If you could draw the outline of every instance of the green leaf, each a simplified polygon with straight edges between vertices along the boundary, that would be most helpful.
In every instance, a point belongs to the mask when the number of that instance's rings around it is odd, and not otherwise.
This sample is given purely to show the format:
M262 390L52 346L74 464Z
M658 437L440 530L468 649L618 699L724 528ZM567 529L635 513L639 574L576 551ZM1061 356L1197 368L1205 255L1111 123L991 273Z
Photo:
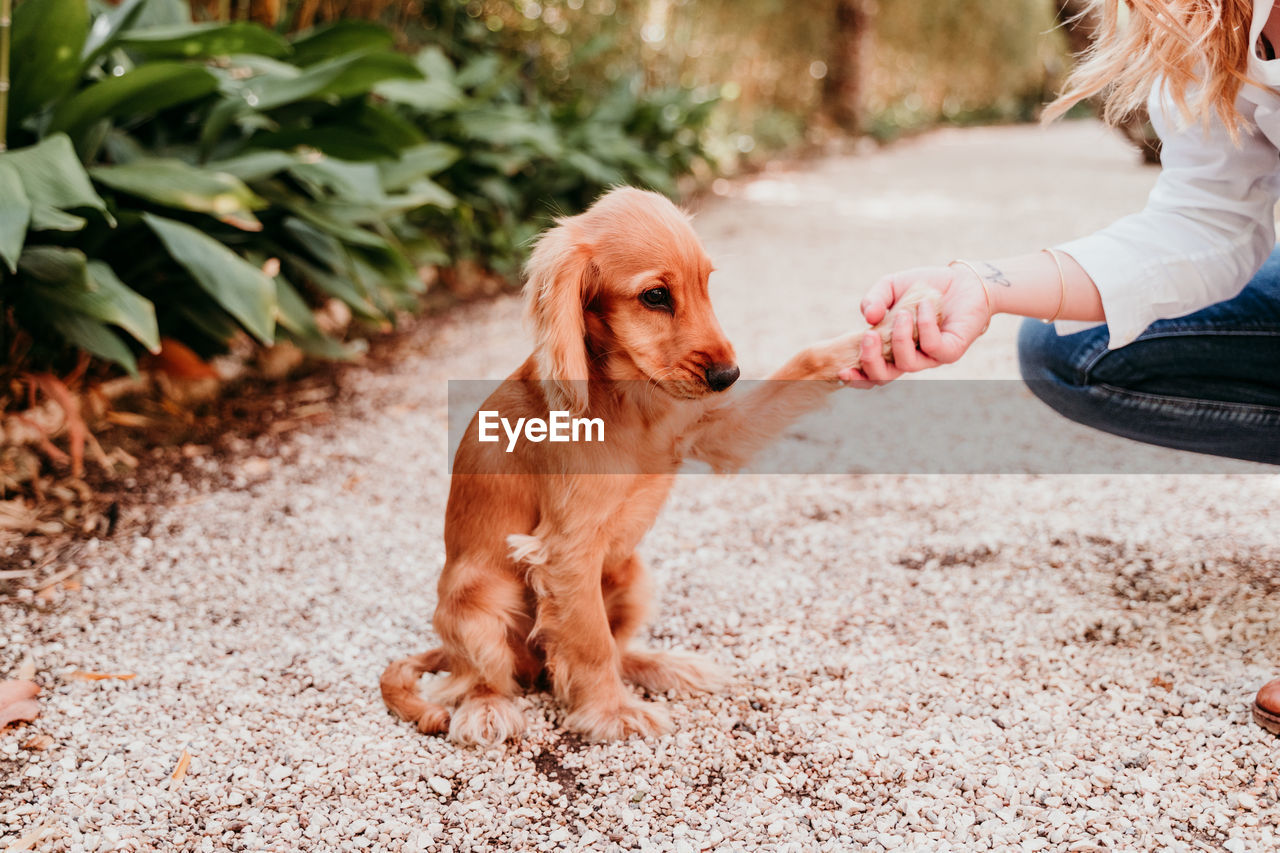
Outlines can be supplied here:
M467 111L459 114L458 120L463 133L468 137L497 146L527 145L545 156L555 157L561 154L561 145L554 124L533 121L526 111L515 105L502 105Z
M426 143L427 138L417 125L390 109L372 103L364 102L355 117L352 127L376 141L398 152L405 149Z
M204 97L217 89L217 78L202 67L172 62L155 62L140 66L118 77L108 77L88 87L62 103L55 111L50 126L50 132L64 131L73 137L80 137L97 121L108 118L155 113L160 110Z
M205 164L206 168L233 175L243 181L250 182L262 180L288 168L299 161L297 155L280 151L258 151L223 160L211 161Z
M194 280L261 342L270 344L274 338L276 304L275 287L269 277L222 244L188 224L146 213L141 217L159 238L172 258L188 271Z
M20 271L29 279L43 303L57 305L98 321L118 326L131 334L152 352L158 352L160 344L153 304L123 284L108 265L100 261L87 261L85 255L79 250L48 246L37 246L26 249L19 262Z
M341 20L327 26L313 29L293 41L293 61L300 66L307 66L348 53L376 50L389 50L393 45L393 36L387 29L374 23L355 20Z
M87 225L87 219L44 205L33 207L30 223L30 231L52 231L73 232L81 230Z
M105 262L93 260L88 262L88 277L103 305L102 312L97 318L116 325L130 333L152 353L158 353L161 346L154 306L151 301L141 296L122 282Z
M468 62L457 74L454 82L462 89L472 89L495 78L501 69L502 61L497 54L488 53L479 55Z
M336 298L348 305L355 314L366 320L381 322L387 319L382 312L375 308L347 274L337 274L310 263L297 256L286 256L281 259L288 264L291 271L299 274L304 281L319 291Z
M48 103L62 97L72 89L79 77L81 51L89 30L89 15L86 0L29 0L17 6L12 16L10 85L9 100L9 124L11 128Z
M43 225L56 216L55 211L82 208L99 210L113 227L115 221L108 212L104 201L95 191L67 136L63 134L53 134L34 146L7 152L4 158L17 172L33 208L33 226L38 217Z
M294 76L275 74L261 74L250 79L243 85L243 97L248 105L259 111L272 110L290 103L331 96L341 98L365 94L379 81L397 78L420 78L421 74L411 61L399 54L387 52L367 54L349 54L311 66Z
M115 6L107 6L105 10L95 16L90 30L82 50L81 67L82 72L105 51L114 46L119 34L133 26L136 22L144 18L158 4L153 0L126 0Z
M118 39L120 46L145 57L178 58L194 59L239 54L255 54L276 58L286 56L291 48L285 39L257 24L242 21L227 24L207 23L185 24L133 29Z
M133 353L125 343L104 324L78 313L68 311L55 313L50 321L54 328L70 343L100 358L119 364L131 375L136 377L138 373L136 359Z
M25 241L32 210L32 205L22 184L18 172L4 157L0 154L0 256L11 273L16 272L18 259Z
M317 324L313 313L299 294L283 277L277 276L275 280L277 288L278 316L278 335L281 329L305 352L316 357L333 360L347 360L354 357L354 353L338 341L323 332Z
M378 166L367 162L350 162L328 157L324 157L311 161L297 162L288 170L319 199L331 194L347 201L360 201L375 202L384 199Z
M455 146L433 142L403 150L398 158L378 163L383 189L392 192L404 189L416 181L433 176L453 165L462 155Z
M164 206L209 214L228 224L247 230L260 230L261 226L251 211L266 207L266 202L253 193L242 181L231 174L195 167L177 159L151 158L126 165L98 167L91 170L92 177L99 182L113 188Z
M415 55L413 62L425 78L432 80L440 80L454 83L456 76L455 66L440 47L435 44L422 49Z
M443 113L456 110L466 104L466 96L452 81L444 79L406 80L384 80L373 87L374 93L385 100L403 105L424 113Z

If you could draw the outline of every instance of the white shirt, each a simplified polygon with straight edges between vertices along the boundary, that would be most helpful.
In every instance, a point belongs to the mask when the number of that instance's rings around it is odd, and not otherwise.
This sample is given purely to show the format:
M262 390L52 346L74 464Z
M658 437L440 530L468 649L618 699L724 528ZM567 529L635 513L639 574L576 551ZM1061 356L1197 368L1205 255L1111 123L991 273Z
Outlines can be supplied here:
M1143 211L1124 218L1093 234L1056 247L1072 256L1092 278L1100 293L1113 349L1129 343L1157 319L1179 317L1238 295L1271 253L1276 243L1274 210L1280 188L1280 60L1264 61L1251 52L1247 75L1266 87L1245 84L1235 105L1248 124L1241 130L1238 148L1221 122L1215 120L1207 130L1201 122L1188 124L1160 86L1148 101L1153 126L1162 140L1162 171ZM1254 0L1250 45L1256 45L1275 0ZM1098 324L1058 321L1058 333L1067 334Z

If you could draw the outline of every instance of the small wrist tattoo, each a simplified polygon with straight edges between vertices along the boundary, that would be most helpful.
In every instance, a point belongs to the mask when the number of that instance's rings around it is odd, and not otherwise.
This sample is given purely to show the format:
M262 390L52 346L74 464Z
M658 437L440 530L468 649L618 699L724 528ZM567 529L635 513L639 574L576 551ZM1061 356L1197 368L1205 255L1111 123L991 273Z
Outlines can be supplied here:
M1007 287L1012 287L1011 283L1004 273L994 265L988 262L982 262L987 271L983 274L985 278L992 283Z

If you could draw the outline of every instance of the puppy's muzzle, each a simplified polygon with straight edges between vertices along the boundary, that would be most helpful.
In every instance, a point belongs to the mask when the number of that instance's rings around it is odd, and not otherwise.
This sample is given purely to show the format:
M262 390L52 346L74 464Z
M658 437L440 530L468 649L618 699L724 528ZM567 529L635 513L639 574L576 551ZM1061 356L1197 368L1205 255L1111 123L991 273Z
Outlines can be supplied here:
M733 385L740 375L740 370L737 365L729 364L712 364L705 369L705 376L706 382L712 391L719 392L724 390Z

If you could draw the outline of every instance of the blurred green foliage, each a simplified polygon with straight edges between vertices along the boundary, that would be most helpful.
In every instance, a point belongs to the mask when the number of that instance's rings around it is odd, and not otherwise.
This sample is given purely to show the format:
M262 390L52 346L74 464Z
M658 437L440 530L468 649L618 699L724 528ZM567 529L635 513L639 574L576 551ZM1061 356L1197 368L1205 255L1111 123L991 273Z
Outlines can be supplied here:
M194 22L182 0L125 0L119 6L87 5L85 0L24 0L14 14L12 79L4 153L0 153L0 289L5 371L70 368L80 350L133 373L142 350L157 352L167 337L207 357L242 339L292 342L313 355L342 359L352 350L323 331L308 305L337 298L367 322L387 324L421 304L425 266L450 266L472 257L514 279L529 239L557 209L575 213L611 183L634 183L668 191L704 157L700 135L713 103L683 90L649 91L632 78L601 87L541 86L527 56L509 51L466 13L412 54L394 50L395 34L373 22L346 19L287 36L252 22Z
M720 104L710 119L709 149L723 168L823 134L821 88L831 57L837 0L650 0L437 0L425 3L427 26L459 17L459 9L497 40L537 61L538 84L546 90L603 86L639 74L648 87L684 89L718 97ZM873 23L863 64L864 125L875 137L884 138L942 122L962 123L1027 120L1033 116L1065 72L1066 55L1049 0L943 0L934 4L909 0L868 0Z

